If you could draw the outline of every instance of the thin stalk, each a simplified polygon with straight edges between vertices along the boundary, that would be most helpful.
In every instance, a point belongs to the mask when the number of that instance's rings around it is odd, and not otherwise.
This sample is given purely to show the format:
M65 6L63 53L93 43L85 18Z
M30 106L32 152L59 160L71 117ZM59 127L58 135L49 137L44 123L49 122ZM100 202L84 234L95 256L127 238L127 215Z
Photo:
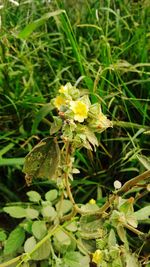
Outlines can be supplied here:
M50 229L48 234L41 240L39 241L31 252L24 256L22 260L16 267L22 266L20 265L24 262L27 262L31 257L31 256L37 249L41 247L41 245L45 243L54 233L58 231L59 227L58 229L58 224L54 226L53 229Z
M133 232L138 235L144 235L146 234L142 232L128 224L124 223L123 226Z
M135 186L140 182L144 180L148 180L146 179L150 178L150 170L148 170L141 174L126 182L117 192L118 196L119 195L128 191L133 187Z
M147 171L146 171L142 174L141 174L126 182L116 193L117 194L113 194L110 198L96 213L96 214L100 214L105 212L111 205L115 199L116 197L116 195L120 195L128 191L133 187L135 186L141 181L148 179L150 176L150 170L149 170Z
M82 214L83 212L78 206L75 201L72 194L70 187L70 185L68 177L68 173L67 170L64 174L65 183L67 192L67 194L72 204L73 204L74 210L78 213ZM66 166L69 166L70 162L70 154L69 149L70 151L70 145L68 141L66 144ZM74 215L74 212L73 213Z
M22 258L22 260L15 266L17 267L22 266L20 265L24 262L28 262L31 258L31 255L38 249L40 248L42 244L44 244L57 230L58 232L59 227L58 229L58 225L55 225L52 230L51 228L48 233L43 239L39 241L31 252L23 254L13 259L2 264L0 264L0 267L5 267L9 266L14 263L18 261Z
M6 267L11 265L17 262L21 259L24 254L21 255L16 257L4 263L0 264L0 267Z

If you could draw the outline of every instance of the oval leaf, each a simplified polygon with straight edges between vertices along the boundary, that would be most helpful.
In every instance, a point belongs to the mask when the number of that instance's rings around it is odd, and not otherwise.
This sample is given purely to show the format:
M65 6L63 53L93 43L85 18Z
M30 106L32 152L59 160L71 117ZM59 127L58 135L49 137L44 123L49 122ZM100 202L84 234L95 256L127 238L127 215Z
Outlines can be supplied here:
M35 221L34 223L33 221L32 228L32 232L35 237L40 240L46 235L47 231L46 225L45 222L41 221Z
M22 208L23 207L14 206L12 207L5 207L2 209L12 217L17 218L22 218L26 217L26 209Z
M55 189L48 191L45 195L45 199L48 201L52 202L53 201L57 198L58 194L58 191Z
M33 260L38 261L46 259L49 257L51 249L51 245L49 240L46 241L34 252L32 256L31 256Z
M5 244L4 249L4 254L10 254L17 251L22 245L24 241L25 237L25 232L23 228L22 227L18 227L12 231L9 236Z
M61 214L65 214L69 212L72 208L73 205L72 205L71 201L70 201L66 199L65 199L60 203L59 201L56 205L56 209L59 211L60 208L61 210Z
M29 196L29 201L34 202L39 202L41 199L41 197L39 193L35 191L30 191L28 192L27 193L28 198Z
M46 205L48 206L43 207L41 211L42 214L44 218L47 217L45 218L50 218L52 221L56 216L57 214L55 210L51 205Z
M31 208L27 208L26 211L26 218L30 219L34 219L38 217L39 213L37 210Z
M147 206L135 212L134 215L135 215L137 220L140 221L150 219L150 205Z
M26 253L31 252L34 248L36 244L36 240L35 240L34 236L32 236L26 240L24 246L24 250Z

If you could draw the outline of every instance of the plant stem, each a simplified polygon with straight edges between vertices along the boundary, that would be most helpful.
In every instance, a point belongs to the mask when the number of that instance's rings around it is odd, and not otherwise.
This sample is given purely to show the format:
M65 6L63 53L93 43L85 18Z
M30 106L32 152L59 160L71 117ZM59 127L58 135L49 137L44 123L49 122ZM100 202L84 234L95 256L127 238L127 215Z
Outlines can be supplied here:
M70 185L68 180L68 176L66 172L65 176L65 180L67 193L68 196L73 205L74 209L76 212L81 214L84 213L78 206L75 202L75 201L71 192Z
M150 178L150 170L148 170L141 174L126 182L117 192L118 196L119 195L125 192L126 192L132 188L132 187L136 186L139 182L147 179Z
M31 252L27 253L25 253L17 257L2 264L0 264L0 267L5 267L9 266L18 261L21 259L21 261L15 266L17 267L22 266L20 265L24 262L28 262L31 258L31 255L43 244L57 231L59 230L58 226L59 226L58 224L54 226L53 229L50 229L47 235L41 240L37 243Z
M31 252L27 253L28 254L24 256L22 260L16 267L22 266L20 265L24 262L27 262L30 258L33 253L40 247L41 247L41 245L45 243L54 233L58 231L59 228L58 227L59 225L58 224L54 226L52 230L51 228L48 233L43 239L38 242Z
M133 232L138 235L144 235L146 234L142 232L128 224L125 224L124 222L123 226Z
M4 263L0 264L0 267L6 267L11 265L17 262L21 259L24 254L20 255Z
M96 214L100 214L106 211L111 205L115 199L116 197L116 195L120 195L126 192L131 189L131 188L135 186L141 181L148 179L150 176L150 170L146 171L142 174L141 174L126 182L117 192L117 193L112 195L109 199L96 213Z
M77 213L77 212L74 207L71 212L68 214L64 216L60 219L61 223L63 223L63 222L71 220L71 218L73 218Z
M65 183L67 192L67 194L70 200L73 205L74 209L76 212L81 214L84 213L78 206L75 202L75 201L72 194L70 187L70 185L68 177L68 173L67 170L64 174ZM70 154L69 149L70 151L70 146L69 142L66 142L66 166L69 166L70 164ZM72 214L73 213L74 215L74 212L70 213Z

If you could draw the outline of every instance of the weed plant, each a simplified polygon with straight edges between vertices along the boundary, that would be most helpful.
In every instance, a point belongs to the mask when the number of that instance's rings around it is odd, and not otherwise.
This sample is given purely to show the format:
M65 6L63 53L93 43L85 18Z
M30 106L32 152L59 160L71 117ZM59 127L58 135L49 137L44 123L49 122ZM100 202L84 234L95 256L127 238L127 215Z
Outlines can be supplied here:
M7 237L19 222L14 218L10 218L2 209L6 204L23 203L28 201L26 193L30 190L37 191L43 199L47 191L57 189L55 183L45 180L33 180L31 187L27 188L22 171L25 156L41 139L49 135L49 131L52 120L52 115L49 105L50 100L55 97L61 85L70 82L78 87L84 94L88 92L92 104L98 102L102 105L102 110L113 123L113 127L98 136L99 146L95 151L90 151L84 148L75 150L75 167L80 170L80 174L76 174L71 184L73 194L76 202L84 205L91 199L95 199L100 208L107 200L109 195L114 189L114 181L118 180L123 184L132 178L150 169L150 144L149 140L150 130L150 92L149 88L150 76L149 50L150 46L150 6L149 1L108 0L104 1L91 0L79 1L50 1L46 0L36 1L32 0L10 1L2 1L0 12L1 17L0 46L0 178L0 195L1 199L0 214L0 228L4 228ZM127 198L133 195L137 200L134 208L137 212L141 208L149 207L147 187L143 183L143 188L126 194ZM129 242L132 249L136 251L143 266L148 266L149 249L146 242L138 247L138 253L132 238L129 233ZM149 214L140 225L140 231L149 232Z

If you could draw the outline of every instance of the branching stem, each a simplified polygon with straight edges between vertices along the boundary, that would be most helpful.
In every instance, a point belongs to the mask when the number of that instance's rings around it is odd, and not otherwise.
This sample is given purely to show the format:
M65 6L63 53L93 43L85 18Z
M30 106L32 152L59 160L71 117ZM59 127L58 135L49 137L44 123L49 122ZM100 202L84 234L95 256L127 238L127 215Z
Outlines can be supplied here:
M150 170L146 171L142 174L141 174L126 182L116 193L117 194L113 194L109 199L109 200L95 213L100 214L106 211L111 205L115 199L116 197L116 195L121 195L126 192L130 190L131 188L135 186L141 181L148 179L150 176Z
M41 245L45 243L52 235L59 230L59 225L55 225L52 229L50 229L47 235L41 240L37 243L31 252L27 253L25 253L17 257L2 264L0 264L0 267L6 267L11 265L16 262L18 262L21 258L21 261L15 266L17 267L21 266L22 263L27 262L31 259L32 254L41 247Z

